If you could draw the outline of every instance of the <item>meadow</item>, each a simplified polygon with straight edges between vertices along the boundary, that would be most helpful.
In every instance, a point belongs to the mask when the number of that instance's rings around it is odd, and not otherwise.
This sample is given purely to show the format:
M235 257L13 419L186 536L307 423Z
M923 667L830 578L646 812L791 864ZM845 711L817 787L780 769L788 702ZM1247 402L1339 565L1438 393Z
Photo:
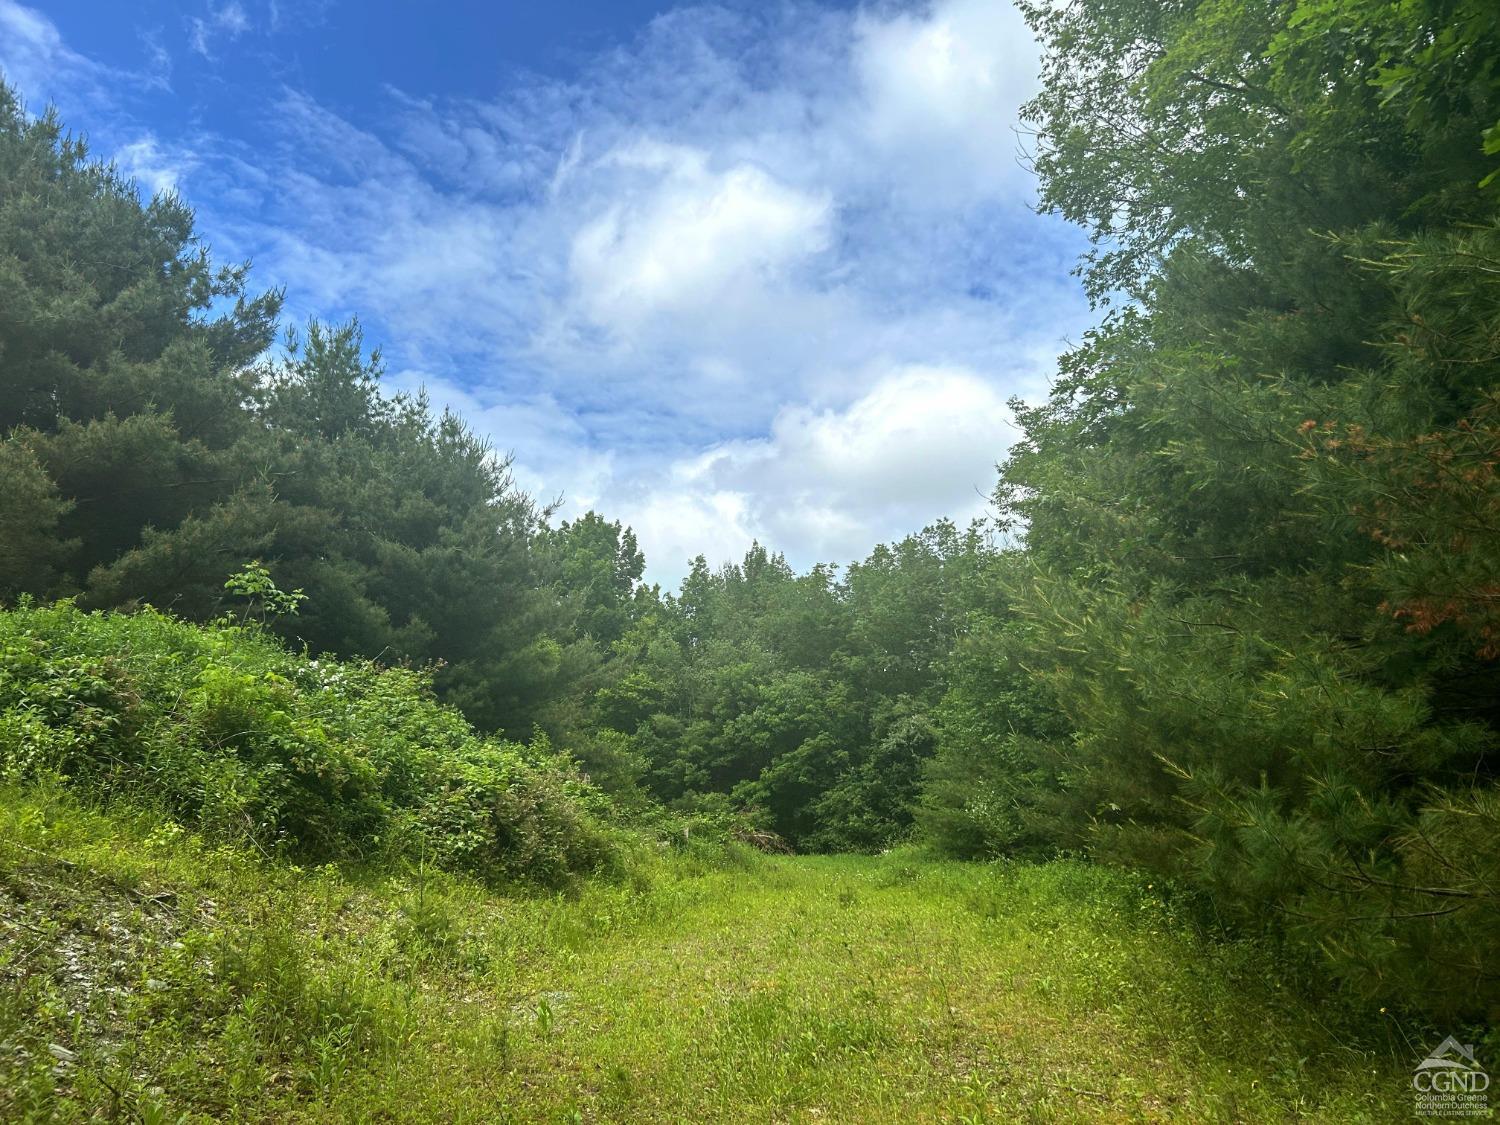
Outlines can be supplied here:
M1308 988L1285 955L1263 943L1208 940L1187 901L1147 879L1080 862L970 864L900 850L881 856L774 856L695 840L638 852L622 876L584 879L559 892L495 888L414 862L399 870L297 865L244 844L214 843L147 809L92 807L60 787L36 784L0 793L0 1119L19 1121L145 1121L875 1122L1395 1120L1408 1108L1408 1045L1394 1017L1362 1014Z

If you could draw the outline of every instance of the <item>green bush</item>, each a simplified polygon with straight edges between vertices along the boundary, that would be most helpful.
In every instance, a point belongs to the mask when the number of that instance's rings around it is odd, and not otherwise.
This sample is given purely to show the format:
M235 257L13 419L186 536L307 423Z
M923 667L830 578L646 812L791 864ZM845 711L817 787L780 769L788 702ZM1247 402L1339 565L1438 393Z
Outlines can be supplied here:
M66 602L43 608L27 603L0 615L0 771L14 781L54 774L105 798L122 794L159 805L171 816L222 837L250 837L258 846L307 859L419 859L495 881L525 881L557 886L576 874L608 869L617 863L615 844L601 822L608 802L541 736L529 745L480 737L454 710L436 702L423 672L293 655L258 626L192 625L150 609L130 615L87 613Z

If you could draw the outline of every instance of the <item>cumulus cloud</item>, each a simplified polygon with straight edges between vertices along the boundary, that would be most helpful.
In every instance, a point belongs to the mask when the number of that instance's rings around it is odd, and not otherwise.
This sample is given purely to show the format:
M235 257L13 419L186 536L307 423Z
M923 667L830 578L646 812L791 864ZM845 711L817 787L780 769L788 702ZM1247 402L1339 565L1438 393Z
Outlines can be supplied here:
M705 535L723 558L741 553L755 539L782 547L802 566L818 560L848 561L865 554L873 543L914 531L941 515L966 520L984 514L997 460L1013 431L1003 393L978 374L967 369L913 365L879 375L868 391L841 409L789 404L779 411L765 438L726 442L673 464L641 502L643 533L664 546L677 564L706 548L693 546Z
M621 183L606 211L584 223L571 240L570 271L581 308L596 323L626 335L643 320L660 313L698 314L730 302L743 302L758 288L780 286L788 268L826 248L831 233L829 192L808 193L789 186L758 166L741 161L721 170L710 167L709 154L700 149L643 140L605 155L599 164L620 171Z
M760 537L805 564L823 556L849 558L941 516L977 515L1009 438L1005 398L1038 390L1064 333L1083 320L1083 303L1063 279L1073 247L1026 210L1029 188L1014 164L1013 124L1034 80L1035 48L1012 9L983 0L943 0L924 10L839 14L806 7L753 16L680 8L567 87L533 82L499 103L443 103L395 93L396 127L381 136L298 98L287 103L297 150L339 153L327 167L277 179L263 228L316 306L373 312L411 363L434 375L433 390L516 454L518 477L542 496L567 495L566 515L594 505L635 525L655 576L672 581L699 550L718 562Z
M905 165L896 187L932 205L952 206L985 191L1014 190L1018 177L1014 130L1018 109L1035 85L1036 45L1014 7L991 0L948 0L927 11L882 18L863 14L856 22L855 64L864 105L858 120L864 136L879 151Z

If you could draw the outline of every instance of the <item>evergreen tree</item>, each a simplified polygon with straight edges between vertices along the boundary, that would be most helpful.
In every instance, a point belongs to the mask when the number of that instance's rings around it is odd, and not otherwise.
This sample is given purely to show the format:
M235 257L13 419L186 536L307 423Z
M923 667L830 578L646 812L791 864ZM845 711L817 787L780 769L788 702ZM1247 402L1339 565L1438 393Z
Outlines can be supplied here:
M272 354L281 294L251 295L245 266L216 267L194 231L192 211L172 193L143 203L134 185L90 157L85 143L65 133L53 113L29 120L11 89L0 88L0 361L0 482L7 484L0 509L0 594L78 594L86 606L105 608L151 603L191 618L212 618L223 609L225 579L251 559L263 559L279 584L308 592L305 610L275 627L313 651L438 663L437 686L479 725L528 735L587 666L540 543L545 514L514 486L507 463L454 416L435 416L423 398L382 393L379 353L367 355L359 325L313 326Z
M1054 843L1175 875L1211 893L1222 916L1253 926L1272 920L1326 951L1336 972L1370 990L1447 1016L1483 1013L1500 998L1485 952L1500 941L1495 808L1496 683L1488 610L1496 538L1490 405L1494 383L1493 180L1500 23L1490 5L1458 3L1088 1L1024 6L1046 49L1044 89L1030 107L1044 204L1086 225L1096 242L1082 273L1100 305L1126 298L1064 363L1049 400L1017 411L1025 434L1004 466L997 499L1024 540L1028 564L1002 576L991 642L968 642L945 703L952 750L939 756L929 796L939 838L958 839L953 818L969 726L992 748L976 778L1011 777L997 838L1034 824ZM968 702L988 660L998 711L1018 717L1008 738ZM1012 652L1056 717L1041 718L1014 697ZM971 801L965 849L986 842Z

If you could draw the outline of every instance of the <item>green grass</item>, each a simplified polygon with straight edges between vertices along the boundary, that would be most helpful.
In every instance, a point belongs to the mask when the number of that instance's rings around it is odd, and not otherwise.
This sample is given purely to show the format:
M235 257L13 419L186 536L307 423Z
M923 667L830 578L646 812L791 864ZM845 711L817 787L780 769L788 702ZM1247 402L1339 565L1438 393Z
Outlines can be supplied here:
M115 1114L121 1120L786 1122L1394 1120L1410 1112L1405 1061L1379 1045L1389 1030L1304 999L1263 947L1204 943L1147 882L1080 864L988 866L930 862L915 856L770 858L736 852L646 856L619 882L590 881L566 896L501 895L453 874L294 868L247 850L211 845L150 815L91 811L50 790L0 791L0 1120L71 1120Z

